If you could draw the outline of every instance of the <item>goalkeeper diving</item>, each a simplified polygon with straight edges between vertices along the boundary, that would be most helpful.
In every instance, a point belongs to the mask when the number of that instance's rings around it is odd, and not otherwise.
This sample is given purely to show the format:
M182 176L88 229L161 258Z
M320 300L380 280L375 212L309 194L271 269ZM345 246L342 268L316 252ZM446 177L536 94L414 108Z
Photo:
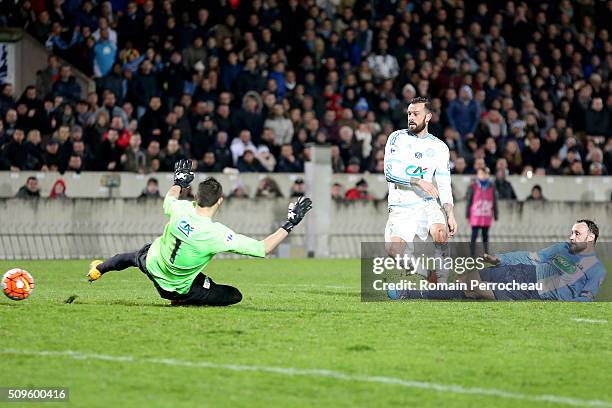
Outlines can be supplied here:
M170 218L162 235L137 251L118 254L105 261L95 260L91 263L87 277L90 282L96 281L104 274L110 271L118 271L137 266L153 283L162 298L170 300L173 305L198 305L225 306L240 302L243 296L238 289L231 286L218 284L202 272L217 253L227 252L263 258L274 250L302 220L306 214L312 207L312 202L309 198L301 197L294 203L289 204L288 218L281 228L261 241L236 233L226 226L212 220L223 202L223 192L221 184L215 179L210 177L199 183L194 202L179 200L181 190L189 187L194 178L191 160L180 160L175 164L174 184L166 194L163 205L164 214Z

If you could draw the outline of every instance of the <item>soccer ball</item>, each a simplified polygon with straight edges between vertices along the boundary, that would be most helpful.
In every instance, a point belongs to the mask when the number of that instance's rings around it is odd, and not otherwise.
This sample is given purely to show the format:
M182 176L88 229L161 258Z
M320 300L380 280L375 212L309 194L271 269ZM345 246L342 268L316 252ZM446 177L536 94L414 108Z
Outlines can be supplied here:
M16 268L8 271L3 275L1 284L4 294L11 299L17 301L26 299L31 293L35 286L33 277L26 271L22 269Z

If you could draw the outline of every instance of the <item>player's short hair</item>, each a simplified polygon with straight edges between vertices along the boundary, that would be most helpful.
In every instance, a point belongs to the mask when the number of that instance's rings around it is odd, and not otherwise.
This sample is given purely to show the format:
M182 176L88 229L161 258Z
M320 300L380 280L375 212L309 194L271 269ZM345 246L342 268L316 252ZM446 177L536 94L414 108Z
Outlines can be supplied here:
M599 229L597 225L594 221L587 219L581 219L576 221L576 223L585 223L587 226L590 233L594 234L595 237L594 242L596 242L598 238L599 234Z
M210 207L214 205L219 199L223 194L222 186L216 179L212 177L208 177L198 185L198 190L196 196L196 202L199 207Z
M416 104L423 103L425 106L425 108L429 113L433 112L433 106L429 98L425 97L416 97L411 99L409 104Z

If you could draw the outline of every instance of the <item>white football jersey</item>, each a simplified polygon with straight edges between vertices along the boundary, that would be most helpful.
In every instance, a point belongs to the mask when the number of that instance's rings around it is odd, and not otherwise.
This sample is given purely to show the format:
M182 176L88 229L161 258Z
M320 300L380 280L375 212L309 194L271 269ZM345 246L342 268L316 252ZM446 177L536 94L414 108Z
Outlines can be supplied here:
M413 207L417 208L434 199L418 187L410 185L410 178L415 177L423 179L429 182L433 182L434 178L438 188L439 198L442 204L453 203L449 165L449 148L444 142L430 134L423 137L418 137L410 133L408 129L394 131L389 137L385 148L384 167L384 172L389 188L388 203L389 207Z

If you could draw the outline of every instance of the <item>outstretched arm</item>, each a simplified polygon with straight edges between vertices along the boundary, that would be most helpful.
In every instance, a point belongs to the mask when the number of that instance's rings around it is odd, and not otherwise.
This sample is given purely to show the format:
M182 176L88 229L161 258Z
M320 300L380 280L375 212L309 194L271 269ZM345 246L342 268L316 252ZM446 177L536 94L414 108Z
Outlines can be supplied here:
M301 197L295 202L288 205L288 218L284 225L275 232L260 241L254 239L240 234L235 234L232 230L227 229L221 248L218 252L232 252L250 256L263 257L271 253L289 234L294 227L299 224L306 214L312 207L312 202L309 198Z
M178 199L180 195L181 189L181 187L177 185L172 185L174 186L171 186L166 195L165 198L173 198Z
M273 252L276 248L289 234L285 229L279 228L278 230L266 237L263 241L264 245L265 253L267 255Z
M289 204L288 211L288 218L284 225L275 232L267 237L263 241L266 255L272 252L289 234L295 226L299 224L306 214L312 207L312 203L311 198L301 197L294 203Z
M172 204L178 200L182 189L184 188L188 188L194 178L194 174L192 171L192 160L180 160L176 162L175 167L174 183L168 191L165 197L163 206L165 215L171 216L170 215Z

